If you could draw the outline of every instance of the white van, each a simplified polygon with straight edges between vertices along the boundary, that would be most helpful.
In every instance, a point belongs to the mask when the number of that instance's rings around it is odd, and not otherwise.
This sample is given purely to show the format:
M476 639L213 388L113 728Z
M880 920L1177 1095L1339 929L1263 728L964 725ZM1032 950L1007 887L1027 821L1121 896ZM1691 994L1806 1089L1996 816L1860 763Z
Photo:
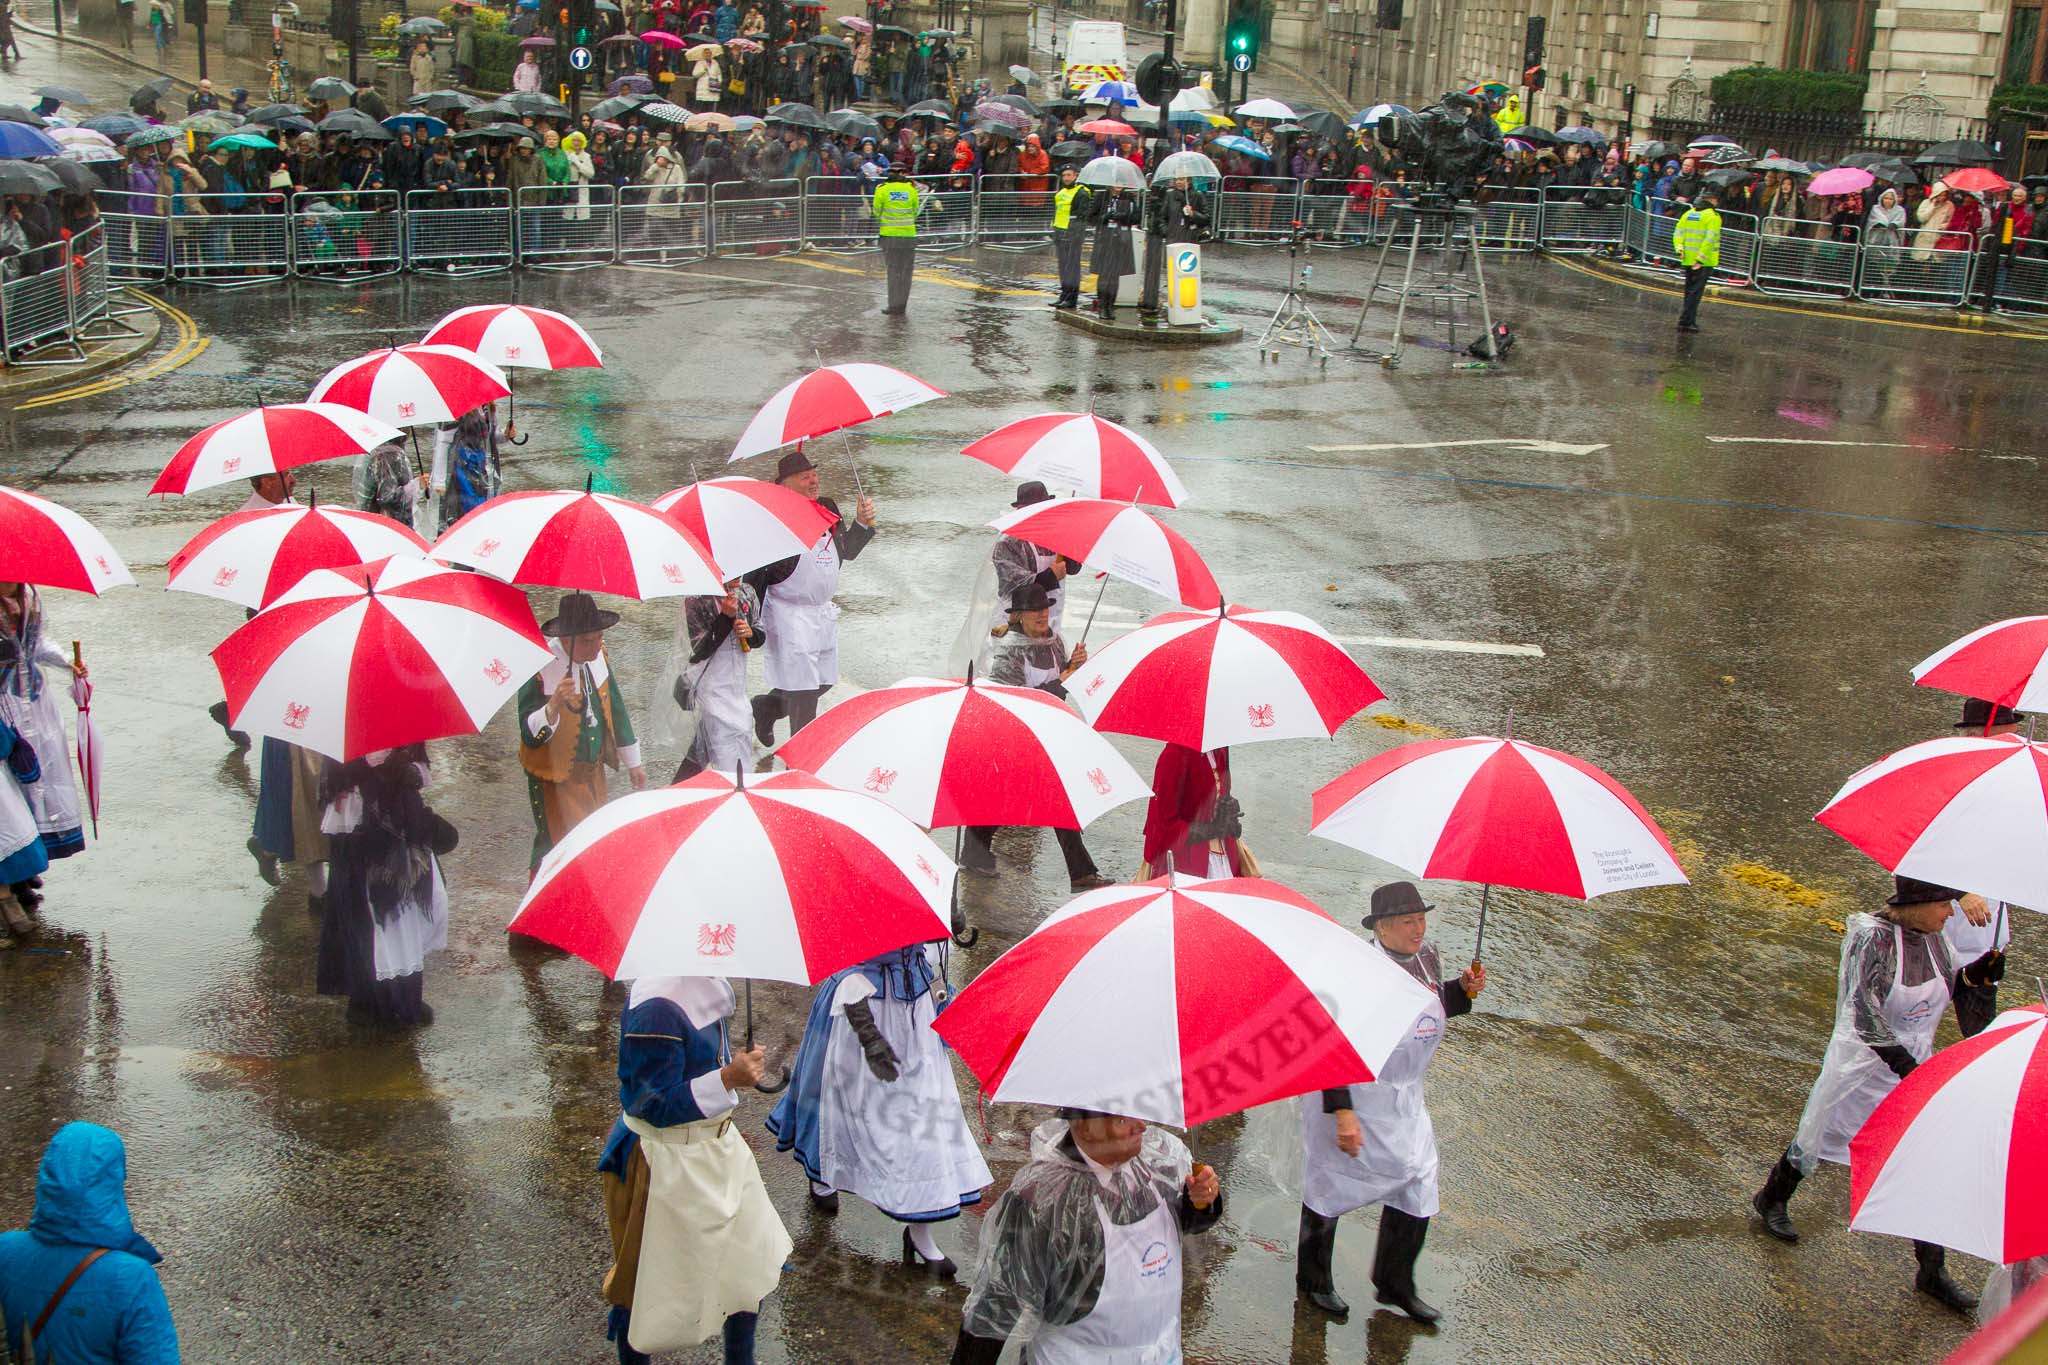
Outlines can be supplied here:
M1070 25L1063 57L1063 78L1067 94L1076 94L1101 80L1131 80L1133 72L1126 52L1124 27L1121 23L1102 21L1076 21Z

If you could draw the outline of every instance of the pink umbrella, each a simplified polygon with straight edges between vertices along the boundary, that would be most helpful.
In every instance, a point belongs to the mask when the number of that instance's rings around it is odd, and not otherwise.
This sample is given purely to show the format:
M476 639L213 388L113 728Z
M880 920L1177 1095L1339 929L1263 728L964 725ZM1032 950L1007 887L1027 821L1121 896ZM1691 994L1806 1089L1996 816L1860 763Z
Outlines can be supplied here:
M544 35L533 35L522 40L519 45L523 49L533 49L550 48L555 46L555 41L552 37Z
M1012 510L987 523L998 531L1076 560L1198 611L1221 607L1222 594L1213 574L1187 540L1148 514L1126 503L1090 498L1058 498Z
M680 49L686 45L681 37L663 30L650 30L639 34L639 40L652 46L669 49Z
M84 791L93 828L94 838L98 837L98 818L101 802L100 765L101 739L91 712L92 685L86 677L74 673L71 691L77 710L76 735L76 753L80 783ZM74 664L83 668L80 642L74 641Z
M1808 183L1809 194L1827 197L1859 193L1874 184L1875 177L1865 169L1852 167L1838 167L1821 172Z
M1135 134L1135 129L1128 124L1114 119L1099 118L1076 125L1076 131L1084 134L1097 135L1126 136Z
M962 454L995 467L1017 479L1036 479L1055 489L1068 489L1079 495L1172 508L1185 504L1188 493L1159 450L1133 430L1087 413L1044 413L1009 423L962 449Z
M861 33L872 34L876 26L869 20L856 16L839 16L837 22L848 29Z

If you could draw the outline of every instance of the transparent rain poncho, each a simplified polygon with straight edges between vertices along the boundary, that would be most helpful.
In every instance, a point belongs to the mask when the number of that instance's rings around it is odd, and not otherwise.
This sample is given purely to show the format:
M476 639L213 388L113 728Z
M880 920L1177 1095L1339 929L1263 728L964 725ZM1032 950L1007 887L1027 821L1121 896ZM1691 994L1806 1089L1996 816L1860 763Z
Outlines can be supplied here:
M1095 1308L1104 1272L1103 1233L1097 1200L1114 1224L1129 1225L1152 1215L1162 1204L1178 1210L1193 1161L1185 1144L1158 1126L1146 1129L1138 1157L1115 1169L1112 1187L1105 1189L1076 1149L1061 1149L1069 1124L1053 1118L1032 1132L1031 1157L993 1208L985 1228L975 1282L964 1307L964 1325L969 1334L987 1339L1031 1340L1042 1327L1060 1327L1087 1317Z
M1848 1163L1848 1143L1899 1078L1879 1049L1903 1048L1918 1063L1932 1054L1935 1030L1949 1001L1957 966L1947 940L1939 933L1924 934L1879 916L1859 913L1850 919L1843 943L1834 1026L1820 1075L1812 1089L1788 1157L1805 1174L1820 1160Z
M1989 1274L1978 1308L1979 1325L1987 1324L2001 1314L2013 1301L2027 1293L2035 1284L2048 1279L2048 1254L1996 1267Z

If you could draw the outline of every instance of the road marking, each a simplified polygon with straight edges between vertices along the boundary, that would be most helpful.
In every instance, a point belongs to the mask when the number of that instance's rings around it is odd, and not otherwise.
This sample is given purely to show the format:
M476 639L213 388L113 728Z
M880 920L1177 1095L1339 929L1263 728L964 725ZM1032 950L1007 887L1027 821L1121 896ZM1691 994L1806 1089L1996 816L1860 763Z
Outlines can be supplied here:
M1705 437L1708 442L1718 444L1755 444L1801 446L1914 449L1943 453L1972 453L1965 448L1905 442L1861 441L1780 437L1728 436L1709 435Z
M914 280L981 293L1003 296L1040 296L1049 290L1003 288L963 279L934 270L916 270L913 275ZM811 268L878 279L881 272L796 255L784 258L796 264Z
M764 277L750 277L695 270L690 267L691 263L684 263L678 266L661 266L634 264L628 263L617 268L655 274L672 279L682 278L712 280L823 292L836 292L832 287ZM678 275L677 270L688 270L687 276Z
M37 396L17 405L14 410L19 411L64 403L109 392L156 377L182 366L202 353L210 343L210 339L200 335L198 325L189 315L146 292L131 288L130 292L145 303L171 319L177 329L179 340L170 353L135 372L118 374L71 388Z
M1312 453L1369 453L1404 450L1490 446L1499 446L1535 453L1587 456L1610 448L1606 443L1590 444L1576 444L1526 438L1500 438L1439 441L1330 445L1311 445L1306 448Z
M1958 334L1997 337L2036 342L2048 341L2048 334L2000 329L1979 325L1958 325L1885 318L1776 304L1731 297L1723 290L1711 290L1714 301L1727 306L1855 323ZM1559 256L1546 253L1544 258L1568 270L1629 288L1670 297L1681 297L1681 291L1612 275L1576 264Z

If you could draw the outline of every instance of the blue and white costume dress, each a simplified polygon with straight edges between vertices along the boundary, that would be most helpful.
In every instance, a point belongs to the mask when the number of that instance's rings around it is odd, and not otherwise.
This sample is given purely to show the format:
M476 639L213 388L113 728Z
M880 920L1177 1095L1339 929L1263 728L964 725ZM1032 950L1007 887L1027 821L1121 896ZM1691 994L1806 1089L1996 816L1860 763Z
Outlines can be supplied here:
M42 777L26 791L47 856L54 860L77 854L84 846L79 790L74 778L64 720L43 669L59 670L68 681L70 657L48 638L40 595L33 587L21 585L12 599L0 603L0 718L37 752Z
M17 731L0 715L0 898L5 896L10 885L34 878L47 868L49 861L44 841L40 836L29 795L40 781L39 760L32 760L26 748L17 756Z
M931 1027L946 995L928 945L915 945L867 961L828 978L819 986L794 1063L791 1083L766 1123L781 1151L793 1150L812 1181L860 1196L890 1217L906 1223L928 1223L957 1217L962 1207L978 1202L992 1177L965 1119L946 1047ZM844 1010L866 1000L878 1030L898 1059L898 1079L885 1083L872 1073Z

